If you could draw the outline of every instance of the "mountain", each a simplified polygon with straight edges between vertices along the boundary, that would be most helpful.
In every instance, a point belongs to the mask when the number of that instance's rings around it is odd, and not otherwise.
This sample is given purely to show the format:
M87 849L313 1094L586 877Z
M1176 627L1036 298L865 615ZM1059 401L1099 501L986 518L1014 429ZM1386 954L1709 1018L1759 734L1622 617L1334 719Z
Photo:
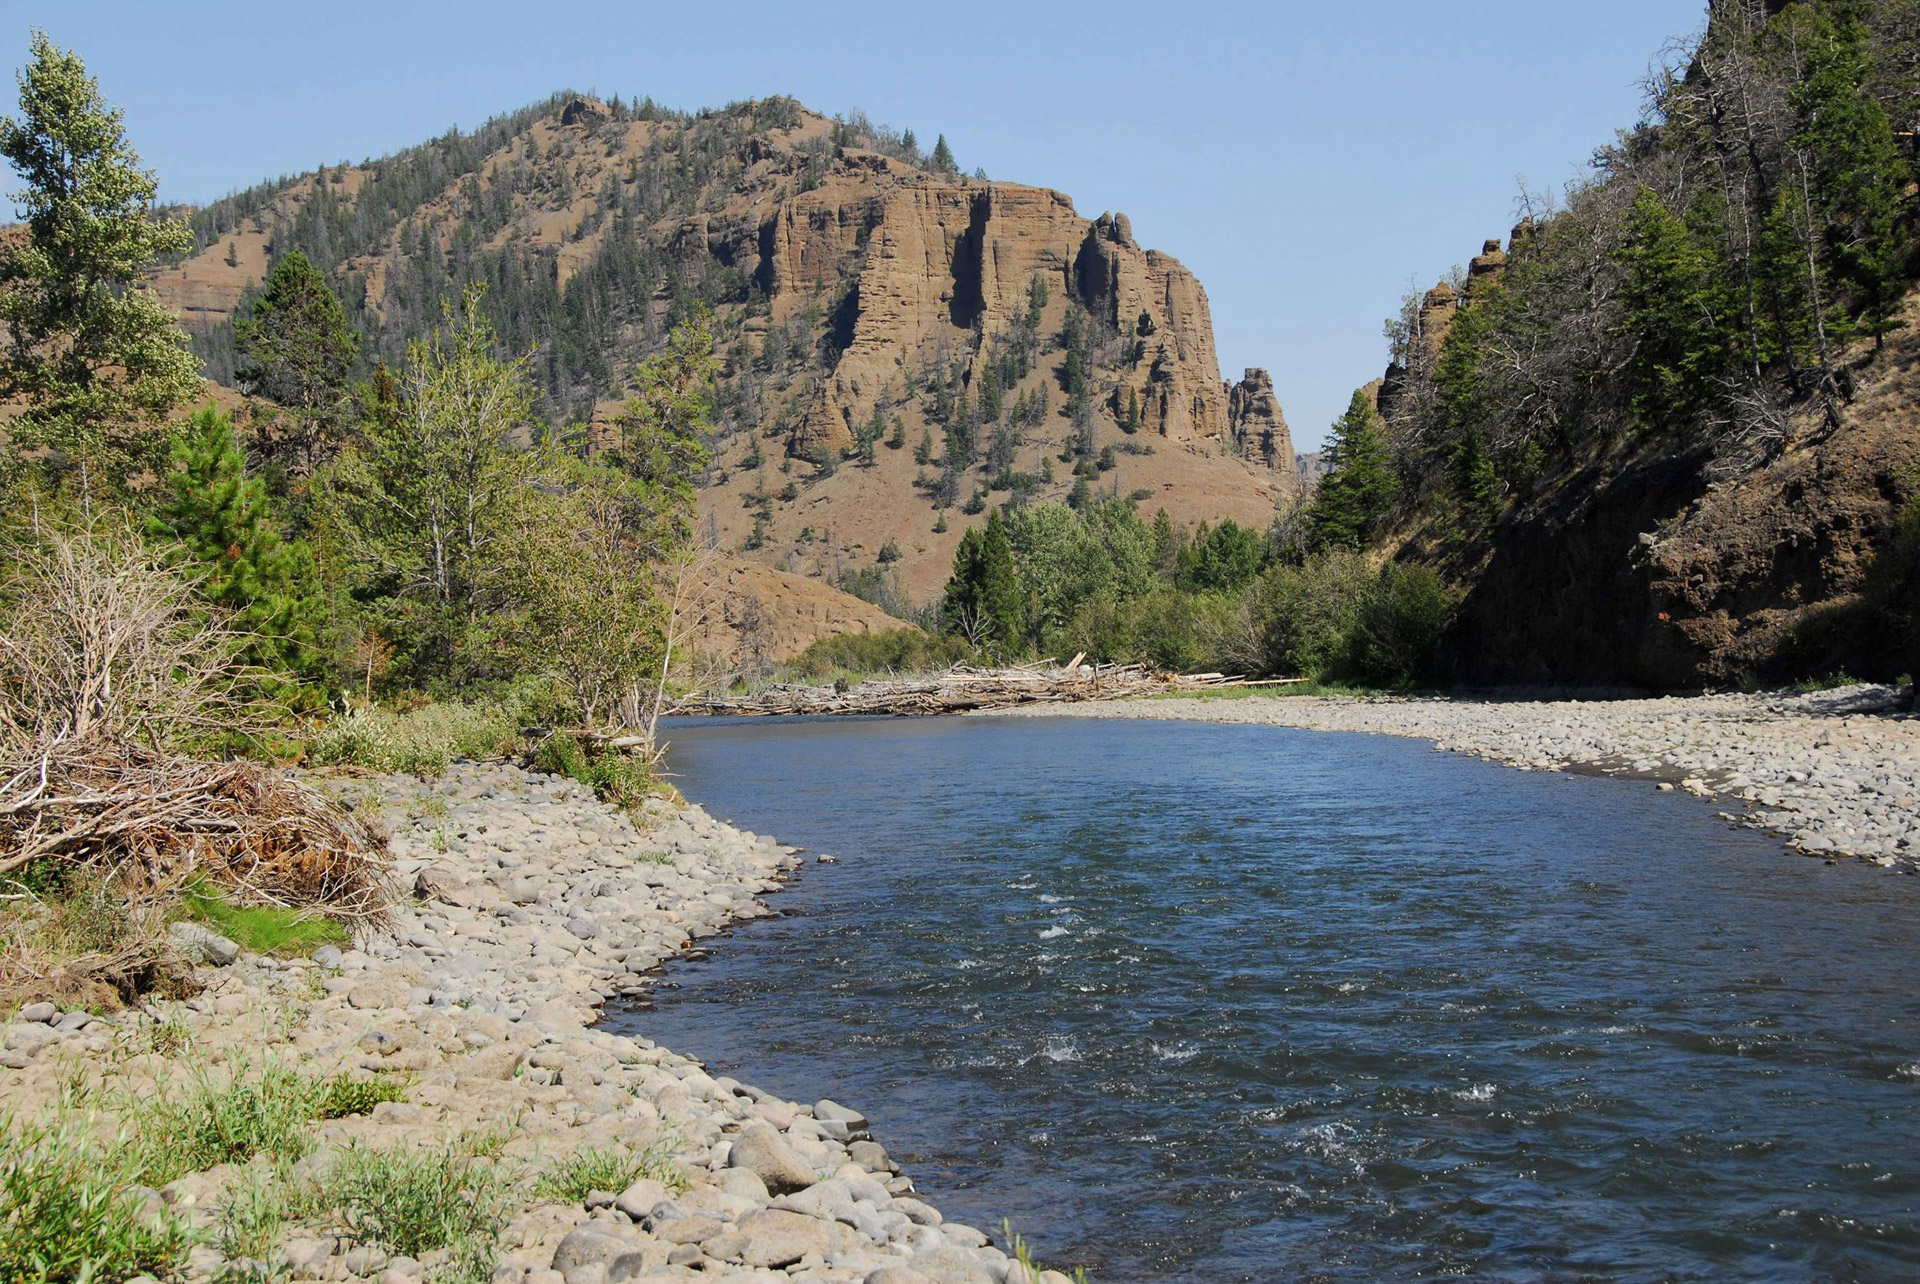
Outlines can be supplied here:
M546 102L376 161L329 166L242 192L192 214L196 251L157 275L154 286L182 316L214 379L233 378L232 322L277 256L299 248L330 277L372 357L392 362L437 320L442 300L485 282L488 309L513 350L531 353L550 417L592 424L617 410L629 371L696 307L711 308L722 357L712 466L703 480L702 527L709 541L760 563L862 587L871 596L921 603L940 589L962 531L1006 498L1130 497L1187 525L1224 519L1263 528L1301 489L1295 452L1269 378L1255 369L1231 386L1220 379L1205 289L1175 258L1139 245L1124 214L1082 218L1061 192L961 175L943 146L927 157L912 139L855 117L833 120L779 97L694 113L562 93Z

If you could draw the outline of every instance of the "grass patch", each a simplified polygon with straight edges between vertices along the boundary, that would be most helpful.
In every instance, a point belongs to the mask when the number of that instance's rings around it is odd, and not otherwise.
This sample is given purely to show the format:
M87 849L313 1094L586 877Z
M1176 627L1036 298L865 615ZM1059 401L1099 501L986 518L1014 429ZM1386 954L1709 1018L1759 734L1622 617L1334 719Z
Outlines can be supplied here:
M230 938L250 952L280 956L305 955L325 945L347 946L352 942L349 932L340 923L303 911L271 906L243 906L234 904L224 892L205 882L197 881L184 892L181 903L187 916Z
M320 1079L271 1062L254 1075L242 1064L224 1084L200 1076L176 1099L161 1098L135 1104L127 1111L132 1137L126 1147L131 1165L147 1185L159 1186L181 1175L228 1163L244 1163L262 1154L288 1164L306 1157L313 1149L312 1122L370 1111L378 1102L404 1100L406 1086L382 1080L364 1081L341 1075Z
M90 1140L84 1124L68 1119L49 1127L16 1124L10 1116L0 1116L0 1233L0 1280L55 1284L120 1280L144 1273L164 1278L182 1273L193 1238L186 1226L168 1214L149 1220L144 1199L133 1192L128 1173Z
M165 919L153 907L105 880L61 863L48 862L16 871L18 878L0 878L0 890L18 898L0 903L0 1014L41 998L54 1001L64 1010L79 1008L98 1013L114 1011L148 993L177 998L192 993L190 970L180 966L164 940Z
M348 1227L356 1240L416 1258L426 1253L445 1250L445 1264L434 1273L437 1284L480 1284L491 1277L497 1241L506 1220L508 1169L464 1154L456 1147L419 1151L377 1150L353 1146L345 1150L320 1174L292 1196L290 1211L301 1218L329 1215Z
M657 1180L676 1194L686 1190L686 1182L672 1158L670 1143L663 1138L640 1152L625 1148L586 1149L578 1150L560 1160L540 1176L535 1185L535 1196L544 1201L578 1203L595 1191L618 1194L642 1178Z

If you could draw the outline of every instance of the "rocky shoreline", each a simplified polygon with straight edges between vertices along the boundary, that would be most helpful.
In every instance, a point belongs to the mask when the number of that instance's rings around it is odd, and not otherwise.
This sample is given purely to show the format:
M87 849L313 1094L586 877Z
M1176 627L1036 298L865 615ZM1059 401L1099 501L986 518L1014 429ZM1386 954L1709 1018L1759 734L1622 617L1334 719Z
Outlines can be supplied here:
M1572 771L1647 779L1658 788L1736 802L1742 809L1719 813L1728 822L1782 836L1793 851L1834 861L1851 857L1911 873L1920 870L1920 715L1899 710L1900 688L1860 685L1807 694L1771 693L1595 701L1553 700L1532 702L1439 698L1285 696L1224 699L1161 698L1080 704L1037 704L980 715L1163 719L1281 726L1313 730L1376 733L1430 740L1438 750L1466 753L1523 770Z
M404 1084L403 1099L314 1126L320 1156L354 1147L429 1147L492 1132L488 1162L514 1165L519 1193L498 1245L492 1284L622 1284L680 1279L868 1284L1064 1284L1066 1276L1028 1269L977 1229L952 1223L919 1199L857 1111L831 1102L793 1103L722 1076L651 1042L595 1028L603 1003L645 989L648 974L696 940L771 912L762 901L801 863L796 850L718 822L696 807L656 802L631 819L572 781L490 765L458 764L438 780L367 776L323 785L388 825L404 894L390 930L348 948L283 959L247 954L193 932L180 939L203 953L199 996L109 1015L25 1008L5 1028L0 1107L25 1120L50 1111L90 1077L98 1100L176 1089L196 1076L236 1077L269 1065ZM276 1278L413 1284L440 1275L444 1261L390 1256L353 1235L293 1226L265 1264L229 1261L217 1248L222 1218L263 1158L187 1175L150 1195L151 1215L182 1217L201 1232L188 1279ZM653 1157L658 1176L560 1201L538 1198L536 1177L572 1155L610 1146Z

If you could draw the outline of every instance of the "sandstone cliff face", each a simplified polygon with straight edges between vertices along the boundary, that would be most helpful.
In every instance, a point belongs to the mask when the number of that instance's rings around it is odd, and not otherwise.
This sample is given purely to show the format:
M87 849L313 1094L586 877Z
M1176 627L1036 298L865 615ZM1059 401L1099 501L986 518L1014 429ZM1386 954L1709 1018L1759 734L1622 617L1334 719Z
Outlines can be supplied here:
M343 296L363 301L367 331L395 341L435 323L440 298L458 292L453 269L508 283L488 297L538 320L502 337L534 348L553 414L598 423L618 410L624 377L694 302L711 307L723 363L711 473L703 481L703 530L756 563L798 568L831 581L884 564L915 602L938 593L959 537L1018 479L1029 499L1064 500L1076 482L1073 437L1092 432L1099 494L1126 497L1188 525L1225 519L1262 527L1298 488L1285 420L1264 374L1234 390L1221 382L1206 291L1175 258L1140 246L1125 215L1079 216L1067 196L1047 188L934 173L874 133L861 137L787 100L764 100L699 115L638 117L572 96L483 132L490 151L446 186L343 249L335 239L329 272ZM422 153L281 184L236 202L219 238L154 283L198 327L218 326L286 248L327 257L302 240L315 226L358 227L356 196L396 171L444 168L451 153L432 143ZM1046 295L1023 374L1001 396L1040 409L1018 425L1007 461L1008 411L1001 412L1002 472L988 470L984 447L994 428L979 411L988 367L1028 315L1035 281ZM1091 427L1071 422L1063 331L1073 305L1092 316ZM929 488L945 454L951 398L959 394L975 409L976 457L953 493ZM890 445L850 459L856 431L885 421ZM563 307L540 301L556 282Z
M1231 386L1227 391L1229 432L1236 449L1245 458L1263 463L1266 467L1281 470L1298 482L1297 460L1289 430L1267 371L1260 368L1248 368L1240 383Z

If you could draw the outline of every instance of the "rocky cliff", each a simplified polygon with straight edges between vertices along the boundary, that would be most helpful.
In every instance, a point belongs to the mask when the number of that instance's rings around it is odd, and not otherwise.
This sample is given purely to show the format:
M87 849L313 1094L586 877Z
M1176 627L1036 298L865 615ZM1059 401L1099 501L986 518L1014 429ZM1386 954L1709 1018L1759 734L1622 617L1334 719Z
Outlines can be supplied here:
M437 299L481 279L508 343L531 348L554 417L601 418L618 407L626 372L694 304L712 309L724 359L714 466L705 483L706 534L750 558L830 579L881 568L921 600L943 583L954 544L987 504L1009 496L1062 499L1080 482L1190 523L1225 518L1262 526L1300 489L1290 439L1269 379L1254 370L1235 388L1220 379L1205 289L1174 257L1140 246L1125 215L1082 218L1061 192L938 171L896 136L771 99L688 116L564 95L458 139L244 193L197 216L202 248L155 283L199 332L217 376L227 320L275 255L300 247L330 272L377 354L391 359L437 315ZM1084 317L1087 421L1069 416L1068 312ZM957 478L936 476L955 428L968 434L975 456Z

